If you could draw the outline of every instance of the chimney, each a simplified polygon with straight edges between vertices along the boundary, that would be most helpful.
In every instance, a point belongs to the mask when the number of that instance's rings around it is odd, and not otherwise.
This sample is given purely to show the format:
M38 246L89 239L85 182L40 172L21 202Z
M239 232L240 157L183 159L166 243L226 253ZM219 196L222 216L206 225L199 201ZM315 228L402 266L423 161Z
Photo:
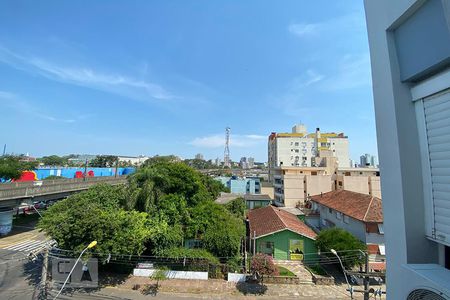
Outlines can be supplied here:
M317 157L319 157L319 148L320 144L319 146L320 132L320 128L316 128L315 141L316 152L315 155Z

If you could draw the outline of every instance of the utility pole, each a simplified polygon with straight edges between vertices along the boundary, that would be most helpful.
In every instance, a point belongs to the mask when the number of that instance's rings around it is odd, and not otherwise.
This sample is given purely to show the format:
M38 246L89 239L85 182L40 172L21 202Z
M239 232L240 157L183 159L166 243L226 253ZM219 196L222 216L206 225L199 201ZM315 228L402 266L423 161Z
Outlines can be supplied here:
M363 253L365 256L365 267L364 286L364 300L369 300L370 297L369 292L369 279L370 281L369 272L369 256L368 252L363 252Z
M86 158L85 163L84 174L83 179L84 177L83 181L86 181L87 173L87 169L88 161Z
M47 299L47 280L48 260L48 249L46 246L43 251L44 251L43 256L43 260L41 276L40 296L39 299Z

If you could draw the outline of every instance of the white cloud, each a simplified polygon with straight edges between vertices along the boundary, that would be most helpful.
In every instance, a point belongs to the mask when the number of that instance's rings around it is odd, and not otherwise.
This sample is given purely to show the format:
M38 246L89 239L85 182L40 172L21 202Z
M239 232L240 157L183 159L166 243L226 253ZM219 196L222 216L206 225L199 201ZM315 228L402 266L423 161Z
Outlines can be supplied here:
M267 141L267 137L262 135L258 135L252 134L244 135L230 134L230 147L238 147L245 148L263 144ZM202 137L197 137L188 144L198 147L203 148L221 148L225 146L225 138L224 134L215 134L211 135Z
M288 31L297 36L302 37L304 36L316 34L319 28L318 24L296 23L288 25Z
M35 117L54 122L70 123L74 123L79 118L73 119L75 118L65 118L55 117L46 113L42 112L41 110L37 109L27 102L22 99L17 95L13 93L2 91L0 91L0 103L15 110Z
M359 12L353 13L315 23L308 23L304 22L298 23L291 23L287 28L290 33L300 38L312 37L312 36L321 38L326 37L333 37L345 35L347 38L350 33L358 32L364 34L365 24L364 15Z
M150 99L165 100L174 99L175 97L161 86L157 84L114 73L107 73L98 71L88 67L75 67L61 66L38 57L27 57L15 54L10 50L0 46L0 61L18 69L34 74L38 74L47 78L76 85L97 89L116 94L143 101L152 100Z

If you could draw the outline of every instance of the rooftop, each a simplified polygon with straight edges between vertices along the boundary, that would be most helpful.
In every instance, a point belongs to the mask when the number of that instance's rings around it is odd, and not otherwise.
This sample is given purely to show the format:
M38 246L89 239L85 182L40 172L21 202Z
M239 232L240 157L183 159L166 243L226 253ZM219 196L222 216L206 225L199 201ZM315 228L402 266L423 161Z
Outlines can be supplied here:
M383 223L382 201L381 199L370 195L344 190L336 190L318 195L311 196L311 200L325 206L340 212L355 219L365 222Z
M273 206L267 206L267 207L255 209L248 212L248 217L251 234L255 233L255 237L260 237L285 230L289 230L296 233L314 240L316 237L316 233L312 229L302 222L293 214Z
M270 201L274 200L268 195L266 194L246 194L242 197L246 200L252 201L253 200Z
M278 207L278 209L280 209L284 211L288 212L297 216L301 215L305 215L305 214L301 209L294 207Z

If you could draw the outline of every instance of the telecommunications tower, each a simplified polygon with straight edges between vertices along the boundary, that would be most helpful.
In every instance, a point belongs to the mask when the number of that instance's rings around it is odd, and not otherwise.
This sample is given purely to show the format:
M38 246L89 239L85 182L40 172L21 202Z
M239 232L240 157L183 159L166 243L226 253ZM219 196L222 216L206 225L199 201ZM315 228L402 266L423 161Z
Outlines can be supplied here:
M230 127L226 127L225 132L225 141L224 158L224 167L230 167L231 169L231 164L229 147L230 135Z

